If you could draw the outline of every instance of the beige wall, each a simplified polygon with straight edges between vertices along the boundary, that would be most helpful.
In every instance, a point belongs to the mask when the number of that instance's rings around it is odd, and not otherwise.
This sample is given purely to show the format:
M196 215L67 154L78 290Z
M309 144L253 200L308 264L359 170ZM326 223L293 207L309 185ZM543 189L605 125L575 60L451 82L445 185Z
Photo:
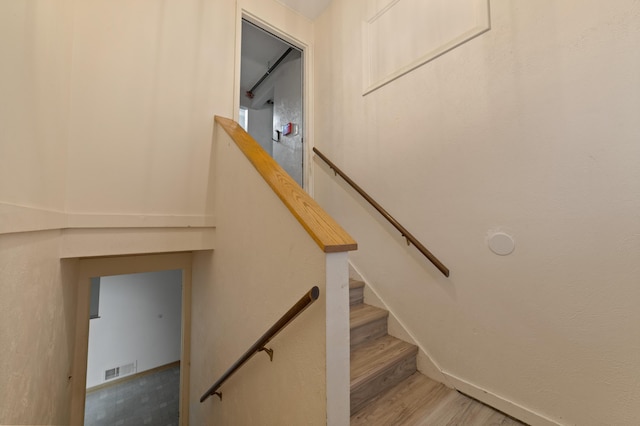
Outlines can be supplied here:
M315 24L316 38L315 79L316 145L375 197L452 269L450 280L445 278L339 182L327 168L316 163L316 198L358 240L360 249L351 256L355 265L455 385L482 399L484 389L502 401L502 408L542 425L545 417L560 424L635 424L640 414L638 347L640 256L640 179L637 113L640 107L640 57L635 53L640 35L640 6L637 1L535 1L491 0L492 30L364 97L362 23L366 9L364 1L336 0ZM489 252L485 239L492 230L505 230L516 238L514 254L502 258Z
M70 381L75 335L75 261L69 260L61 262L58 257L58 244L59 230L17 234L0 235L0 329L1 348L0 353L0 424L67 424L69 420L71 385Z
M67 130L66 118L69 106L69 82L72 27L72 8L69 1L34 1L4 2L0 7L0 53L3 65L0 70L0 92L2 96L0 107L0 214L8 205L48 210L60 211L64 209L64 200Z
M26 0L0 4L0 94L0 273L2 348L0 356L1 424L65 424L69 422L69 373L76 307L74 285L75 263L71 260L60 264L59 257L124 254L213 248L212 189L209 180L209 156L214 114L234 116L236 60L237 6L234 0L119 2L95 0L78 2L69 1ZM274 2L256 1L241 2L260 16L304 39L312 34L311 23Z
M71 213L103 213L129 215L142 213L187 216L204 215L207 196L207 172L213 114L232 114L233 99L235 2L231 1L131 2L96 0L76 3L71 96L68 187L67 207Z
M63 424L68 422L70 390L69 380L73 351L75 312L74 261L59 261L59 231L8 233L24 230L59 228L64 220L60 212L64 210L68 108L72 27L72 7L69 1L43 1L1 2L0 7L0 94L0 272L0 402L0 424Z
M216 131L216 195L221 202L217 204L217 250L209 253L203 252L194 256L191 396L190 416L192 424L258 424L271 425L294 424L326 424L325 316L326 290L326 256L286 208L223 130ZM222 387L223 401L214 396L199 404L199 398L235 361L313 285L319 285L321 297L268 345L275 350L273 362L264 354L257 354Z
M64 222L63 212L65 203L66 154L68 134L67 117L69 107L70 67L72 32L72 7L70 1L34 1L4 2L0 6L0 55L3 65L0 69L0 227L0 233L26 230L59 228Z

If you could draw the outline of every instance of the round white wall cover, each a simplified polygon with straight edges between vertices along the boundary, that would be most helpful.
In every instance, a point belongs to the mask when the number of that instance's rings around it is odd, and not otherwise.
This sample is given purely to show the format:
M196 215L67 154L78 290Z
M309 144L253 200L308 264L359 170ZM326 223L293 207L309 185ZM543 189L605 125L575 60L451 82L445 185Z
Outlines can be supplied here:
M509 235L503 232L499 232L490 236L488 240L488 244L491 251L498 255L505 256L510 254L514 251L515 247L515 243L513 238Z

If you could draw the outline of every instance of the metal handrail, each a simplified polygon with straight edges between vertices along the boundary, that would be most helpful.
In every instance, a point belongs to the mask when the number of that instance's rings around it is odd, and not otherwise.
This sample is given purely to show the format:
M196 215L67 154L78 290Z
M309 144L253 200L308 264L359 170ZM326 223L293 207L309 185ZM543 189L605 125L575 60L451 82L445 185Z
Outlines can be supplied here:
M222 384L240 368L246 362L254 355L258 352L265 351L273 360L273 350L264 346L319 297L319 288L314 286L297 302L270 328L208 389L200 399L201 403L214 394L222 400L222 393L218 391Z
M441 271L444 276L449 277L450 273L449 269L438 259L388 212L359 186L323 154L318 149L314 147L313 150L333 171L339 175L364 198L384 217L397 229L406 240L408 244L412 244L428 259L432 262L437 269Z

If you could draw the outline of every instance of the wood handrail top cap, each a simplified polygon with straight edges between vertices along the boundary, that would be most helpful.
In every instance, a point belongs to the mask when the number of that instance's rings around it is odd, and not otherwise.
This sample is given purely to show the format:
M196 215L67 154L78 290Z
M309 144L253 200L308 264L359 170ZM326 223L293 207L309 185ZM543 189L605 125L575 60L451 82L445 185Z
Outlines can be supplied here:
M233 120L215 115L215 122L220 125L236 144L266 182L321 249L326 253L350 251L357 249L357 243L333 218L290 177L287 173L238 123Z

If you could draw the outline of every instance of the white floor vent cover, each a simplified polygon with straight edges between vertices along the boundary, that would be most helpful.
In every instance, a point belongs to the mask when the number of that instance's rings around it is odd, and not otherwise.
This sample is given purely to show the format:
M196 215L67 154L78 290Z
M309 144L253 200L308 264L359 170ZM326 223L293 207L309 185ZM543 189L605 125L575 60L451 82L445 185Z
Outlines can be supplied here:
M116 378L125 376L130 375L136 372L136 362L135 362L124 365L105 370L105 381L111 380Z

